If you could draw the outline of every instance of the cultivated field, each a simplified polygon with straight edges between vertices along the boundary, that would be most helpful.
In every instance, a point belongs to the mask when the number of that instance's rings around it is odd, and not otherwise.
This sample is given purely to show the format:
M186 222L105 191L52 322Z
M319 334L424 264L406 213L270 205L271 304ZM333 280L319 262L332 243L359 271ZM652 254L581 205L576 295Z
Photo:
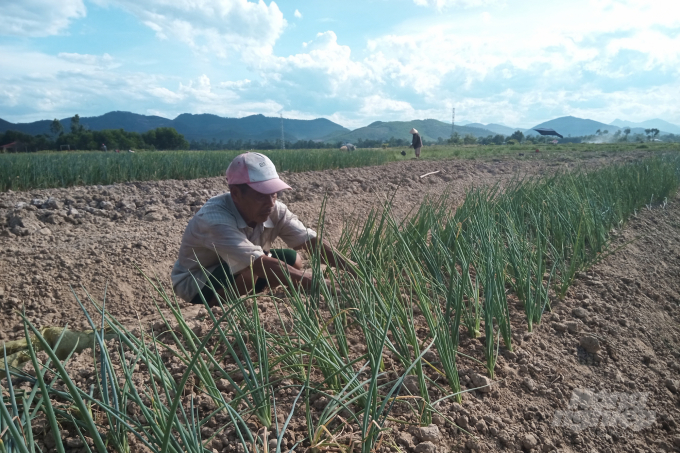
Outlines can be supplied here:
M316 227L321 211L325 234L359 264L359 279L322 269L316 257L306 257L315 276L327 275L338 284L301 294L281 290L209 310L176 302L167 291L168 277L185 223L207 198L226 189L222 178L36 190L0 194L0 274L0 339L19 340L29 331L16 312L23 308L36 333L48 325L83 330L91 328L70 287L99 326L102 317L97 308L106 301L107 323L107 354L99 346L72 354L62 367L56 358L11 342L14 364L25 363L23 376L1 381L6 402L0 430L5 447L20 437L46 451L76 450L157 451L320 451L673 451L677 416L680 297L680 205L676 196L680 167L678 153L586 147L576 152L503 152L485 158L395 162L380 166L282 174L293 189L283 200L306 224ZM572 397L583 389L609 398L605 414L622 414L627 420L584 419ZM37 350L58 339L59 330L45 330L29 344ZM37 360L50 367L45 375L36 372ZM38 397L50 391L52 405ZM584 395L581 404L594 415Z
M144 151L133 153L103 153L99 151L55 152L0 154L0 192L8 190L27 190L39 188L67 187L79 185L102 185L133 181L155 181L171 179L186 180L223 175L225 165L243 151ZM563 153L576 154L575 158L595 152L608 153L641 150L680 150L680 144L638 143L619 143L602 145L584 144L549 145L457 146L428 146L423 149L422 158L427 160L483 158L535 155L539 158L546 158ZM408 160L413 156L413 150L405 147L384 149L362 149L349 153L331 149L309 150L279 150L265 151L280 171L298 172L363 167Z

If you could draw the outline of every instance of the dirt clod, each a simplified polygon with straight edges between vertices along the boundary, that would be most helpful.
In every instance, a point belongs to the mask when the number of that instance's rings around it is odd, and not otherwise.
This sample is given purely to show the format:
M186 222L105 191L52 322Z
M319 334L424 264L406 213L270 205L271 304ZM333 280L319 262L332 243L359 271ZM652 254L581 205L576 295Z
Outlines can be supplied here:
M80 438L75 437L71 437L66 439L64 443L66 447L73 448L79 448L84 446L84 444Z
M417 435L418 439L422 442L428 442L438 443L441 437L439 429L437 425L433 424L425 427L420 427L418 431L417 430Z
M537 386L535 381L531 378L527 377L523 379L522 383L525 388L530 392L534 392L536 390Z
M522 446L525 450L530 451L537 447L538 445L538 441L536 437L532 434L528 433L530 434L525 434L522 439Z
M566 332L568 328L566 324L565 323L555 322L553 324L552 322L552 327L558 332Z
M579 344L589 353L596 354L601 348L600 341L595 337L589 335L585 335L580 338Z
M575 321L570 321L566 323L566 325L568 332L574 335L578 333L581 329L581 325L579 322Z
M577 318L582 319L584 319L588 317L588 311L581 307L577 307L572 310L572 315Z
M466 415L462 415L462 416L457 417L455 421L457 425L466 430L469 426L469 420L467 416Z
M405 431L401 431L397 436L396 440L397 444L402 446L406 448L408 450L412 449L414 446L413 438L411 434Z
M435 444L434 443L429 441L425 441L418 444L415 448L415 452L418 453L436 453L437 449Z
M486 434L487 430L488 432L488 427L485 421L483 420L478 420L476 424L475 425L475 429L481 434Z
M403 384L406 388L411 394L418 394L419 392L419 386L418 377L413 375L410 375L405 377Z
M492 391L492 381L487 377L477 373L473 373L469 376L475 389L476 387L478 391L484 393L488 393Z

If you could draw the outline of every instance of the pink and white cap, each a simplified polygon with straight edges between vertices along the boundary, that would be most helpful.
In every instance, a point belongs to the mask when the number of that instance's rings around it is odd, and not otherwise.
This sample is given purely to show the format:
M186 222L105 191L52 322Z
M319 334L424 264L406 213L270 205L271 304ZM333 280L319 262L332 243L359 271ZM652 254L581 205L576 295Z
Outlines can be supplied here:
M229 185L246 184L256 191L265 194L270 194L291 188L279 178L274 165L268 157L259 153L250 152L239 155L233 159L226 172L226 177Z

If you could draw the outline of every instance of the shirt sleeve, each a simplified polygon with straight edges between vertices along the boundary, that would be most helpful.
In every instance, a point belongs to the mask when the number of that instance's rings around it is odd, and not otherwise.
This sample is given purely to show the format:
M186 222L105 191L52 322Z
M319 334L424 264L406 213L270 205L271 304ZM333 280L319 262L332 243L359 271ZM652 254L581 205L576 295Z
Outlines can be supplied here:
M296 248L302 245L310 239L317 237L317 233L315 231L305 227L301 221L283 204L279 202L280 206L280 219L277 225L278 235L289 247Z
M244 233L233 225L221 223L219 224L214 224L209 227L209 236L212 243L206 245L215 249L218 254L229 266L230 272L235 275L244 269L250 266L252 262L258 259L265 254L262 247L256 245L249 241Z

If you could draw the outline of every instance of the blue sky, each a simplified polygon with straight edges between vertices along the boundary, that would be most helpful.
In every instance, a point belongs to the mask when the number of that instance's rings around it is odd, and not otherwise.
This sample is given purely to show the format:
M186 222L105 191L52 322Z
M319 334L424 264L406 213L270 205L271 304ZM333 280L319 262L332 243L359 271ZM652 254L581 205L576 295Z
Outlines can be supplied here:
M450 122L451 107L456 107L457 122L499 123L525 128L559 116L572 115L609 123L617 118L633 122L657 118L680 124L680 15L677 0L575 0L567 2L516 0L336 0L297 1L195 0L188 2L161 0L1 0L0 5L0 118L14 122L103 114L114 109L173 118L183 112L239 117L258 113L304 119L326 117L352 129L377 121L435 118Z

